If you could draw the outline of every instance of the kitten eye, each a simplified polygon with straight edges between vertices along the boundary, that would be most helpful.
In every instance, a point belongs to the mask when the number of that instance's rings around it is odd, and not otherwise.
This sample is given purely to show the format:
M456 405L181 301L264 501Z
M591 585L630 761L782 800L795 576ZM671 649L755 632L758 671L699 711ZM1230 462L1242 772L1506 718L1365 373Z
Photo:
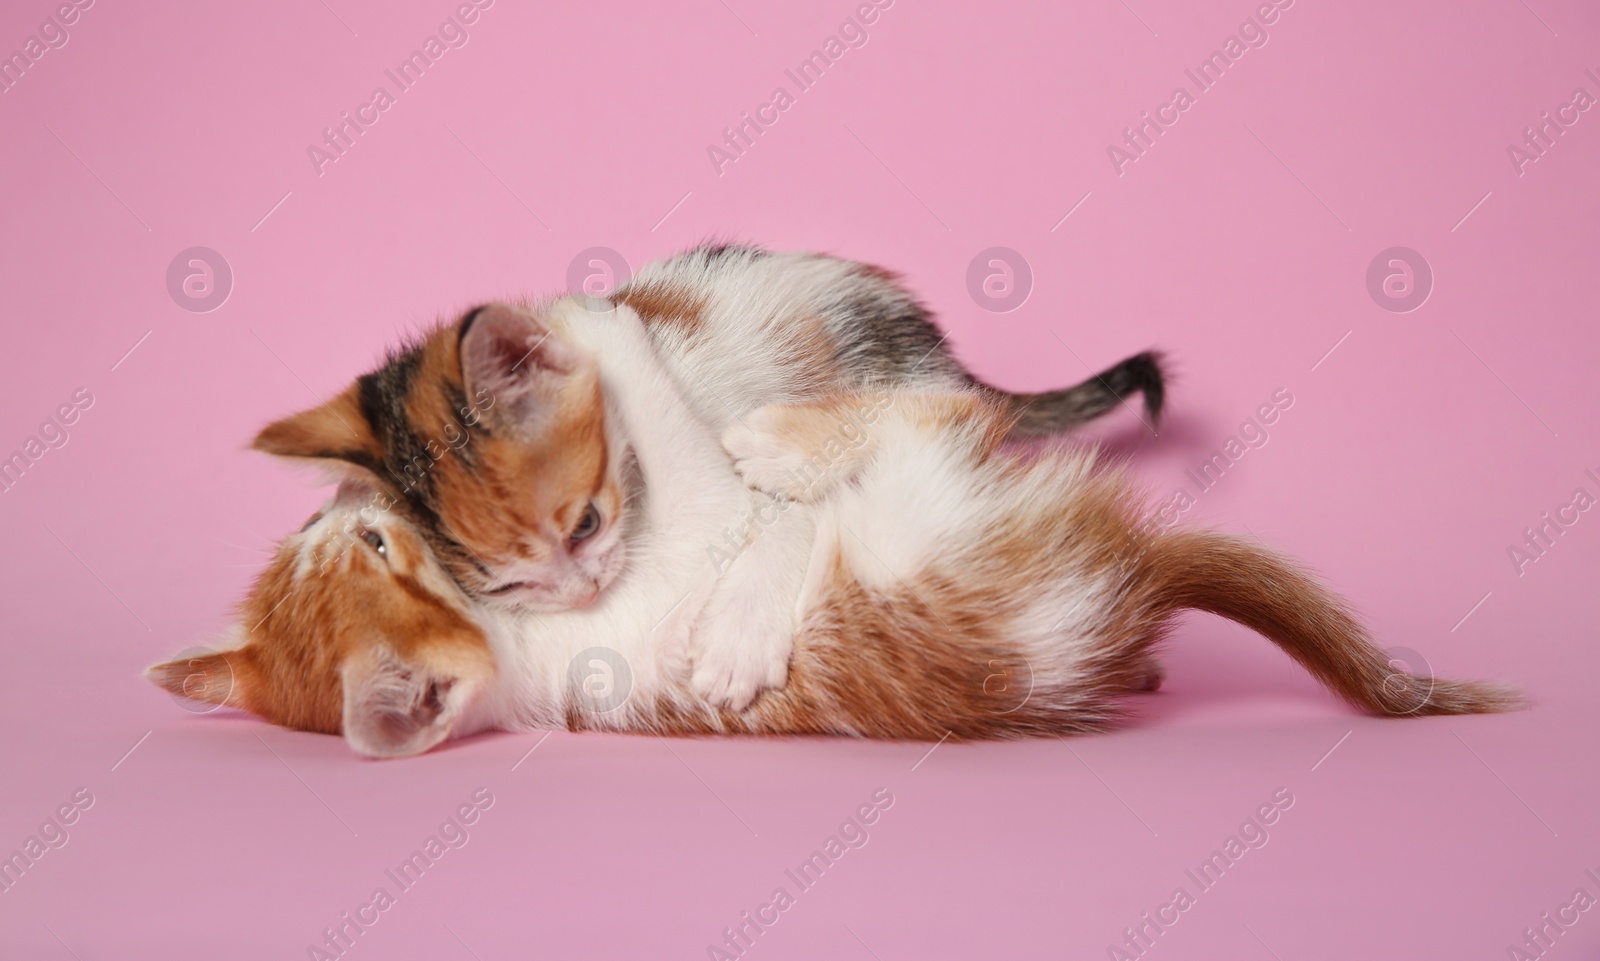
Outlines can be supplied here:
M570 535L570 543L576 544L589 538L598 532L601 526L601 517L596 507L591 503L587 508Z
M386 558L387 551L385 543L379 534L371 530L363 529L361 534L363 541L378 554Z

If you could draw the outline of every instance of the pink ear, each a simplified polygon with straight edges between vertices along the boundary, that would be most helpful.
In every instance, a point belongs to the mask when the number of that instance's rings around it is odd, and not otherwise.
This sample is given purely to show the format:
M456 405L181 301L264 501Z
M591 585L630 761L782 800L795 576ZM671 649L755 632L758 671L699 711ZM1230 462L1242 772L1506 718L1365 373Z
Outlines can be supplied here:
M583 363L583 355L563 342L529 313L497 302L471 312L464 321L460 345L462 373L468 395L481 400L493 398L492 408L523 423L538 415L541 401L551 397L562 379L576 371Z
M404 757L424 752L446 738L476 691L493 672L492 658L481 644L443 653L435 648L431 656L406 659L381 645L345 661L340 670L344 700L341 729L350 747L369 757Z

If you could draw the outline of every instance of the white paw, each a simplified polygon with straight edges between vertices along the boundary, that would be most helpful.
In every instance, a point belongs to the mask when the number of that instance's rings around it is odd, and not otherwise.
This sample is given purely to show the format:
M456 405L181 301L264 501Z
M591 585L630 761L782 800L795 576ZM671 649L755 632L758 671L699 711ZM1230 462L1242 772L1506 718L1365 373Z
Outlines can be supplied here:
M693 656L693 640L696 624L716 586L716 581L708 580L695 588L667 612L652 631L651 636L660 655L674 674L686 673Z
M809 463L806 453L784 437L776 428L776 416L767 408L758 408L725 429L721 439L723 447L733 460L735 469L749 487L774 495L798 501L815 480L815 466Z
M762 690L781 688L786 682L794 632L792 610L761 597L746 593L713 599L690 641L693 652L692 692L715 705L742 712Z

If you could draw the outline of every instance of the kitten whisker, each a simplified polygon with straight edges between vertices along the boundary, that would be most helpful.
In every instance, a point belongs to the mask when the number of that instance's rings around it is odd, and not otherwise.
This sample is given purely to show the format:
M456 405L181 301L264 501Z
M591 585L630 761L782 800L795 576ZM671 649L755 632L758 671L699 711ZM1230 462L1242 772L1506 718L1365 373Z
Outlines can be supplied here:
M275 555L275 550L269 548L259 547L251 547L240 545L211 536L212 540L220 544L253 553L258 553L270 556Z

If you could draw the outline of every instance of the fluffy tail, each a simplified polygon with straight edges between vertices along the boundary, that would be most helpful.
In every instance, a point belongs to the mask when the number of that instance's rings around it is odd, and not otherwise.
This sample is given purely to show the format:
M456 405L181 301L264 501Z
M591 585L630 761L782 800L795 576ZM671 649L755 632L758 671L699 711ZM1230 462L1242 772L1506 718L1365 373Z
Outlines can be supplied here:
M1378 715L1450 715L1498 712L1519 708L1523 701L1514 689L1494 684L1444 680L1409 672L1379 648L1338 597L1278 554L1238 538L1214 532L1197 530L1157 536L1147 557L1155 587L1174 609L1191 608L1210 612L1242 624L1269 638L1343 699L1363 710Z
M1145 352L1133 356L1073 387L1041 393L1015 394L980 385L1006 405L1008 413L1018 418L1011 435L1024 438L1044 436L1066 432L1106 413L1131 394L1142 393L1147 415L1152 426L1159 422L1164 400L1164 378L1161 355L1155 352Z

